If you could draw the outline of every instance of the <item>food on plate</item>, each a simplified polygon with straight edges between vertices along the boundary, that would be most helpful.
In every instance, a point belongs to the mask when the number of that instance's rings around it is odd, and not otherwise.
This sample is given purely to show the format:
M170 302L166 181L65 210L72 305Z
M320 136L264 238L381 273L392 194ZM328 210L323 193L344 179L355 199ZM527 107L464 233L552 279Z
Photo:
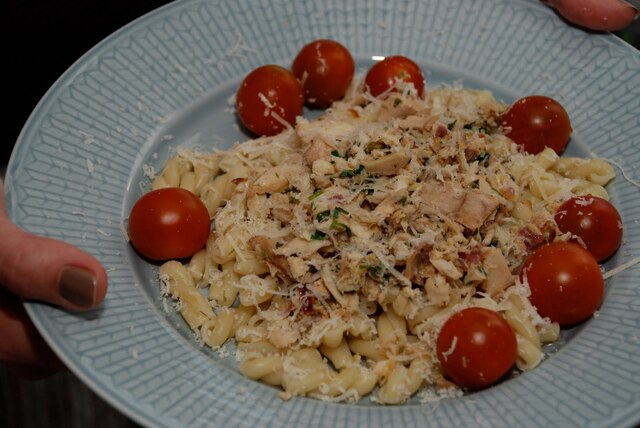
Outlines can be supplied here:
M454 86L424 87L421 70L418 76L383 72L385 88L376 93L369 76L356 78L342 99L333 103L319 119L296 118L295 126L283 127L280 133L248 140L227 150L205 153L180 148L152 183L152 188L183 187L200 198L214 224L205 246L187 262L172 260L161 265L159 275L163 292L175 300L179 311L202 343L219 350L233 338L240 370L247 377L284 388L281 397L310 396L333 401L356 401L367 394L379 403L396 404L431 388L442 391L486 388L515 369L526 371L536 367L545 356L541 345L558 340L561 325L573 324L590 316L602 302L603 279L591 254L570 241L575 235L560 229L555 220L563 203L576 197L609 199L605 186L615 175L611 166L602 160L559 157L553 147L545 147L534 155L505 135L502 122L509 107L495 100L490 92ZM574 273L580 282L589 281L589 292L578 291ZM554 269L546 269L550 257Z
M255 69L244 78L236 94L236 108L242 124L250 131L257 135L275 135L294 124L296 119L302 112L304 101L302 86L292 72L283 67L276 65L265 65Z
M555 220L560 230L565 233L571 233L574 237L574 241L584 245L589 252L595 257L598 262L604 261L613 255L621 245L623 233L622 222L620 215L614 206L605 199L589 195L584 195L571 198L562 204L555 215Z
M604 295L604 281L598 263L590 253L579 245L571 242L556 241L545 245L539 248L525 260L520 274L521 280L527 282L531 293L530 300L540 315L558 323L563 326L573 325L583 321L592 315L601 305Z
M460 386L471 389L480 389L491 385L509 372L516 362L517 352L517 341L515 333L505 318L494 311L479 307L470 307L462 310L451 316L443 325L438 336L436 346L438 359L444 373Z
M195 194L185 189L170 187L152 191L144 195L136 202L131 211L128 222L128 235L131 242L138 252L149 259L160 261L190 257L203 248L210 234L210 223L209 214L205 205Z
M350 52L342 45L336 41L323 39L314 41L304 46L294 59L292 66L292 71L297 78L302 83L306 102L313 106L325 108L344 97L354 76L355 64Z
M374 64L367 73L365 79L365 85L369 92L374 96L378 96L396 87L396 81L400 80L407 83L412 83L417 91L418 96L423 96L425 81L421 68L412 60L403 56L389 56Z
M504 133L523 148L527 152L533 154L541 153L548 146L560 155L568 143L572 130L571 124L568 113L556 100L545 96L535 95L522 98L513 103L506 112L501 115L499 123L504 129Z

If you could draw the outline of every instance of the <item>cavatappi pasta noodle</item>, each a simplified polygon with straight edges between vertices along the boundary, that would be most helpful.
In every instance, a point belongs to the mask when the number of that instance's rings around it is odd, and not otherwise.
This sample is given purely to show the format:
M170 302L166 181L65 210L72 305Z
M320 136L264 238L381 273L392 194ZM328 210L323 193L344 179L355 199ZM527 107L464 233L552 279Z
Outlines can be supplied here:
M355 401L369 393L378 402L392 404L404 402L423 387L452 387L442 374L434 351L439 328L454 313L466 307L484 307L502 314L517 336L517 367L522 370L534 369L543 357L541 345L559 338L559 326L539 316L528 299L528 287L517 280L518 267L533 248L547 241L569 239L558 231L552 218L557 205L572 195L588 193L607 198L604 186L615 176L612 167L602 160L559 157L550 148L534 156L524 153L499 131L494 118L505 109L489 92L452 87L432 88L420 100L410 86L382 100L366 96L356 84L346 99L333 105L321 118L311 121L299 118L296 127L273 137L256 138L215 154L179 150L166 164L161 175L153 181L152 188L172 186L187 188L203 199L215 224L206 247L185 264L170 260L160 268L160 278L168 294L178 301L177 309L206 345L216 348L234 338L241 372L247 377L284 388L282 397L309 396L338 401Z

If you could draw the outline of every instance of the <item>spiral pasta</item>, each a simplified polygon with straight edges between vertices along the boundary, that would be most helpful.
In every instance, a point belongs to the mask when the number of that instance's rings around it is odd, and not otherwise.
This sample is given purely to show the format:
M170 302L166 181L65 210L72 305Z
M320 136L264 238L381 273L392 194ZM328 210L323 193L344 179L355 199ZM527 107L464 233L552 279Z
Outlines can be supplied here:
M185 265L173 260L160 267L160 278L189 326L197 331L205 344L217 349L231 339L236 341L240 371L248 378L283 387L283 398L305 395L331 400L356 400L374 391L375 401L388 404L404 403L421 388L443 384L444 377L435 357L435 341L442 325L450 316L466 307L484 307L502 315L517 337L517 368L531 370L543 360L542 344L559 339L559 325L539 317L529 301L527 287L516 279L519 266L534 242L563 238L556 230L550 214L566 197L586 192L608 197L604 187L614 176L612 167L602 160L558 157L550 148L530 156L499 132L494 118L505 108L487 92L452 88L431 89L421 100L409 86L384 100L367 98L360 91L332 106L323 117L312 122L300 118L296 127L274 137L264 137L238 144L230 150L207 154L179 150L165 165L151 187L177 186L191 190L204 201L215 225L206 246Z

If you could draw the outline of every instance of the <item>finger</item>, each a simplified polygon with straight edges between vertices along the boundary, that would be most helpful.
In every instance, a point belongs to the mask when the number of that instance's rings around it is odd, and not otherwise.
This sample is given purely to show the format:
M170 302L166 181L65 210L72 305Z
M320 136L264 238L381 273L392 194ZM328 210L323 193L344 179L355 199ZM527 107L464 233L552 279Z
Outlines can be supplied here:
M36 236L22 230L10 221L4 209L4 197L3 184L0 180L0 249L0 284L16 295L26 299L42 300L71 309L86 309L95 306L101 302L106 294L107 284L107 273L97 259L85 252L65 242Z
M20 300L5 290L0 289L0 324L2 328L2 339L0 343L0 361L14 368L17 375L24 378L40 378L46 375L62 370L67 370L64 365L46 343L28 317Z
M638 14L638 9L626 2L621 0L548 0L547 3L553 7L565 18L569 21L575 24L592 30L601 31L616 31L628 27Z

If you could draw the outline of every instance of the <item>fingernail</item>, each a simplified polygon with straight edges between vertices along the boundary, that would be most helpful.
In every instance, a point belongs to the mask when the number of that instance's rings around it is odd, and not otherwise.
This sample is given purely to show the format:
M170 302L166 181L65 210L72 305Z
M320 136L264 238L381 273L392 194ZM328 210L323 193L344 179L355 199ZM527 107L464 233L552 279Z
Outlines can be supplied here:
M627 1L622 0L622 3L632 8L633 9L635 14L633 20L635 21L640 15L640 11L637 6Z
M95 303L96 297L97 281L95 276L90 272L84 269L72 266L66 266L61 269L59 280L59 294L66 300L76 306L85 308L93 306Z

